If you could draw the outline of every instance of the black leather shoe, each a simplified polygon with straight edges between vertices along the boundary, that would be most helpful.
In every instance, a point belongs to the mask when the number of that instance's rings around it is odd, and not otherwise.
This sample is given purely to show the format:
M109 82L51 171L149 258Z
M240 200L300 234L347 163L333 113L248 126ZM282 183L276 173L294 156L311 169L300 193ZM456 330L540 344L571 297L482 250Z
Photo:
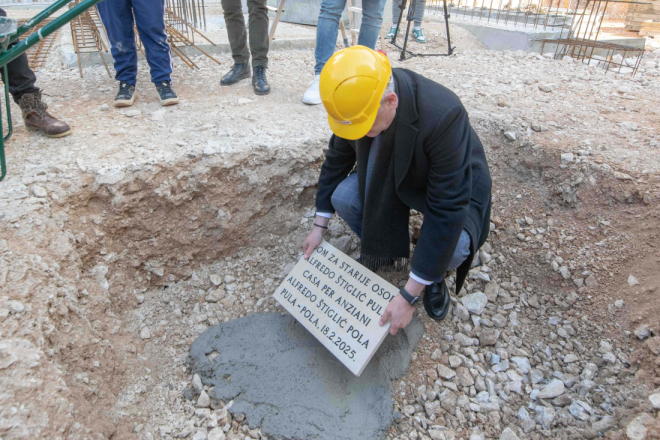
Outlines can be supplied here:
M265 66L255 66L253 70L252 83L254 90L255 94L260 95L265 95L270 93L270 87L266 79Z
M236 63L229 72L222 77L221 81L221 85L228 86L234 84L243 79L250 77L250 67L249 63Z
M448 312L450 304L450 295L444 279L441 282L432 284L425 287L423 302L425 310L431 318L437 321L443 320L446 316Z

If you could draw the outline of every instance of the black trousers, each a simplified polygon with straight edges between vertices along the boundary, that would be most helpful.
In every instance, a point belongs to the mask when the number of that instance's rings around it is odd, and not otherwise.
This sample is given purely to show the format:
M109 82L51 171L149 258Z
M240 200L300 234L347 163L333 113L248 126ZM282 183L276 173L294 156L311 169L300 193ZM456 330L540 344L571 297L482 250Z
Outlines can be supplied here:
M7 65L8 78L4 78L4 69L2 69L3 73L3 80L9 87L9 91L12 95L15 102L18 103L22 96L26 93L31 93L35 94L40 92L39 88L35 87L36 77L29 65L26 53L24 53L9 63ZM4 9L0 8L0 16L6 17L6 13ZM13 46L18 43L14 43Z

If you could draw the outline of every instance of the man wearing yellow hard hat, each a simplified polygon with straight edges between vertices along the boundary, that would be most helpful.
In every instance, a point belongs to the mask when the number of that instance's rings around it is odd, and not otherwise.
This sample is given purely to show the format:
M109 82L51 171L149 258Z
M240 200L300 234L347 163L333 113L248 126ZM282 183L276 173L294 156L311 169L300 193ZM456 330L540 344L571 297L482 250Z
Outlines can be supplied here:
M460 291L475 254L489 234L492 183L483 147L471 125L466 111L458 97L448 89L409 70L392 68L386 56L363 46L355 46L339 51L331 57L320 75L320 93L333 134L320 174L316 202L317 212L313 228L302 245L306 259L320 243L330 218L336 211L361 239L361 263L371 268L391 265L405 271L410 263L409 277L405 286L389 304L381 318L380 325L391 322L390 332L394 334L411 320L415 301L423 294L424 307L431 318L442 321L448 312L450 300L444 278L446 271L456 269L456 292ZM411 208L425 215L415 250L410 258L409 218Z

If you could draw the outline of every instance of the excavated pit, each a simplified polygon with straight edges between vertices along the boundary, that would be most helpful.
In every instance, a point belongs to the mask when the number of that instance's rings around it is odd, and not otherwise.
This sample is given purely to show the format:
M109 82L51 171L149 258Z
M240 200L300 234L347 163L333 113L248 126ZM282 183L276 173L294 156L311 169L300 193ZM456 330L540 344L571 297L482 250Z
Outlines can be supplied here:
M247 407L243 401L232 410L232 401L216 400L211 379L197 385L211 395L210 408L197 408L201 388L195 389L188 352L198 336L214 325L257 314L283 311L270 296L289 266L299 258L299 246L309 230L316 182L325 145L309 143L287 149L256 148L252 151L200 156L174 164L83 174L73 195L32 213L27 221L10 218L9 239L0 241L4 264L0 284L24 303L31 319L27 325L19 326L20 314L6 298L1 298L10 309L8 338L3 341L1 361L13 367L2 383L5 397L21 395L29 405L3 412L5 432L51 437L64 432L70 439L96 435L108 438L153 438L154 433L184 437L219 425L259 436L262 425L283 438L296 437L296 428L275 414L266 419L254 389ZM542 322L585 299L575 293L571 284L556 282L544 253L517 252L516 232L499 229L501 209L487 251L511 259L526 275L526 288L516 275L500 285L498 312L517 297L527 305L523 319L511 313L511 337L545 336L530 324L536 319ZM547 166L548 157L537 153L521 158L516 150L491 153L491 165L499 190L519 187L524 180L528 209L539 210L550 207L551 217L537 217L537 228L552 228L568 219L578 202L581 181ZM455 310L452 320L457 328L436 325L419 313L426 335L412 355L411 371L394 389L396 415L411 411L404 397L418 392L430 376L429 362L443 361L436 354L452 350L450 342L462 331L488 345L499 339L503 331L467 327ZM616 203L643 206L636 196L626 199L617 186L596 167L592 171L603 183L598 187L582 188L583 200L589 194ZM345 251L356 256L359 242L340 221L333 222L328 239L342 243ZM392 438L391 413L379 408L385 425L374 429L379 438ZM467 291L484 290L492 294L483 279L483 266L472 275ZM612 391L618 400L639 394L633 382L623 378L626 386ZM451 438L460 428L460 421L447 414L441 431ZM630 377L626 356L621 366L608 373ZM556 430L557 438L573 438L576 432L571 426L569 431ZM582 339L580 347L598 347L598 339ZM456 397L449 388L445 391L448 406ZM411 231L421 222L421 216L412 216ZM548 345L529 346L528 350L539 353ZM538 420L545 424L550 416L540 413ZM239 351L242 341L227 345ZM495 142L484 135L485 144ZM33 379L48 376L48 382ZM333 438L327 432L318 438Z
M311 76L313 53L274 52L270 77L277 86L268 98L255 100L248 83L227 89L219 86L217 66L207 65L198 73L179 73L177 92L186 97L177 108L161 109L144 76L135 118L101 104L111 101L115 91L103 68L86 70L82 82L77 71L40 71L40 86L52 91L48 107L77 127L73 137L50 141L18 127L9 145L10 173L0 189L0 435L4 438L189 438L229 424L228 439L259 438L258 425L224 408L232 402L211 400L209 408L197 408L198 391L187 356L196 338L215 324L282 310L269 298L288 266L298 259L300 244L309 230L315 184L329 133L322 108L302 108L299 100ZM425 334L411 355L409 373L392 384L396 417L385 439L467 438L474 434L497 439L506 428L530 439L624 438L628 426L653 433L658 414L647 398L660 384L658 310L658 210L657 111L657 75L636 79L602 75L583 66L546 60L532 54L491 52L474 49L446 59L419 58L392 65L416 70L457 92L468 109L473 126L484 143L493 177L493 229L487 246L449 318L439 325L418 312ZM359 251L357 240L341 222L333 220L329 236L354 257ZM482 315L467 314L458 306L466 294L484 290L490 299ZM566 389L557 399L533 400L532 395L559 377ZM558 84L554 93L541 92L539 84ZM451 379L437 377L448 369L457 375ZM648 324L645 340L634 332ZM477 76L486 64L495 74ZM636 130L619 125L629 119ZM639 285L625 281L633 274ZM495 393L485 402L483 391ZM411 230L422 220L414 216Z
M70 432L130 435L140 434L128 420L142 412L125 409L141 404L138 370L174 377L184 381L183 359L160 358L163 347L180 346L184 353L197 335L210 325L274 306L268 297L285 265L296 260L302 234L309 229L304 215L313 205L314 187L323 153L320 145L305 145L275 151L264 148L241 153L196 158L170 166L158 165L134 172L110 170L81 178L79 191L67 200L51 205L49 214L34 212L28 222L14 221L14 237L0 242L3 259L2 288L18 292L22 301L33 303L29 312L37 316L34 326L47 326L39 345L16 341L22 351L38 359L44 349L49 365L20 356L14 360L37 368L64 367L52 371L52 385L34 386L33 410L11 414L3 426L24 425L24 434L39 433L46 438L62 430ZM31 374L16 372L13 380L4 381L5 393L11 394L26 386ZM41 393L73 403L72 407L39 407ZM155 314L172 316L170 322L151 322ZM250 281L239 284L225 281L244 277L248 272ZM25 248L22 238L27 235L32 249ZM16 336L30 333L15 327ZM193 303L196 310L194 316L188 315ZM153 350L144 347L149 340ZM204 299L213 292L215 299Z

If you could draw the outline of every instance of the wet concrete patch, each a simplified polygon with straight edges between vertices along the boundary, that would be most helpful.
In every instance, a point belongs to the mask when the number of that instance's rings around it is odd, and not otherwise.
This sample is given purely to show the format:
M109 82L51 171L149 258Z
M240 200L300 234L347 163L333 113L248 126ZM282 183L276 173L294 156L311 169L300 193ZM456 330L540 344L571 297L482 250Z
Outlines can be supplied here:
M361 376L357 378L295 320L289 315L271 314L255 314L214 326L198 337L190 351L190 361L194 372L200 375L204 384L215 387L211 396L224 401L235 400L229 412L245 414L251 427L260 427L265 435L274 439L337 440L377 439L384 438L393 420L392 381L404 375L408 367L411 354L423 332L421 324L415 318L406 329L395 336L388 336Z

